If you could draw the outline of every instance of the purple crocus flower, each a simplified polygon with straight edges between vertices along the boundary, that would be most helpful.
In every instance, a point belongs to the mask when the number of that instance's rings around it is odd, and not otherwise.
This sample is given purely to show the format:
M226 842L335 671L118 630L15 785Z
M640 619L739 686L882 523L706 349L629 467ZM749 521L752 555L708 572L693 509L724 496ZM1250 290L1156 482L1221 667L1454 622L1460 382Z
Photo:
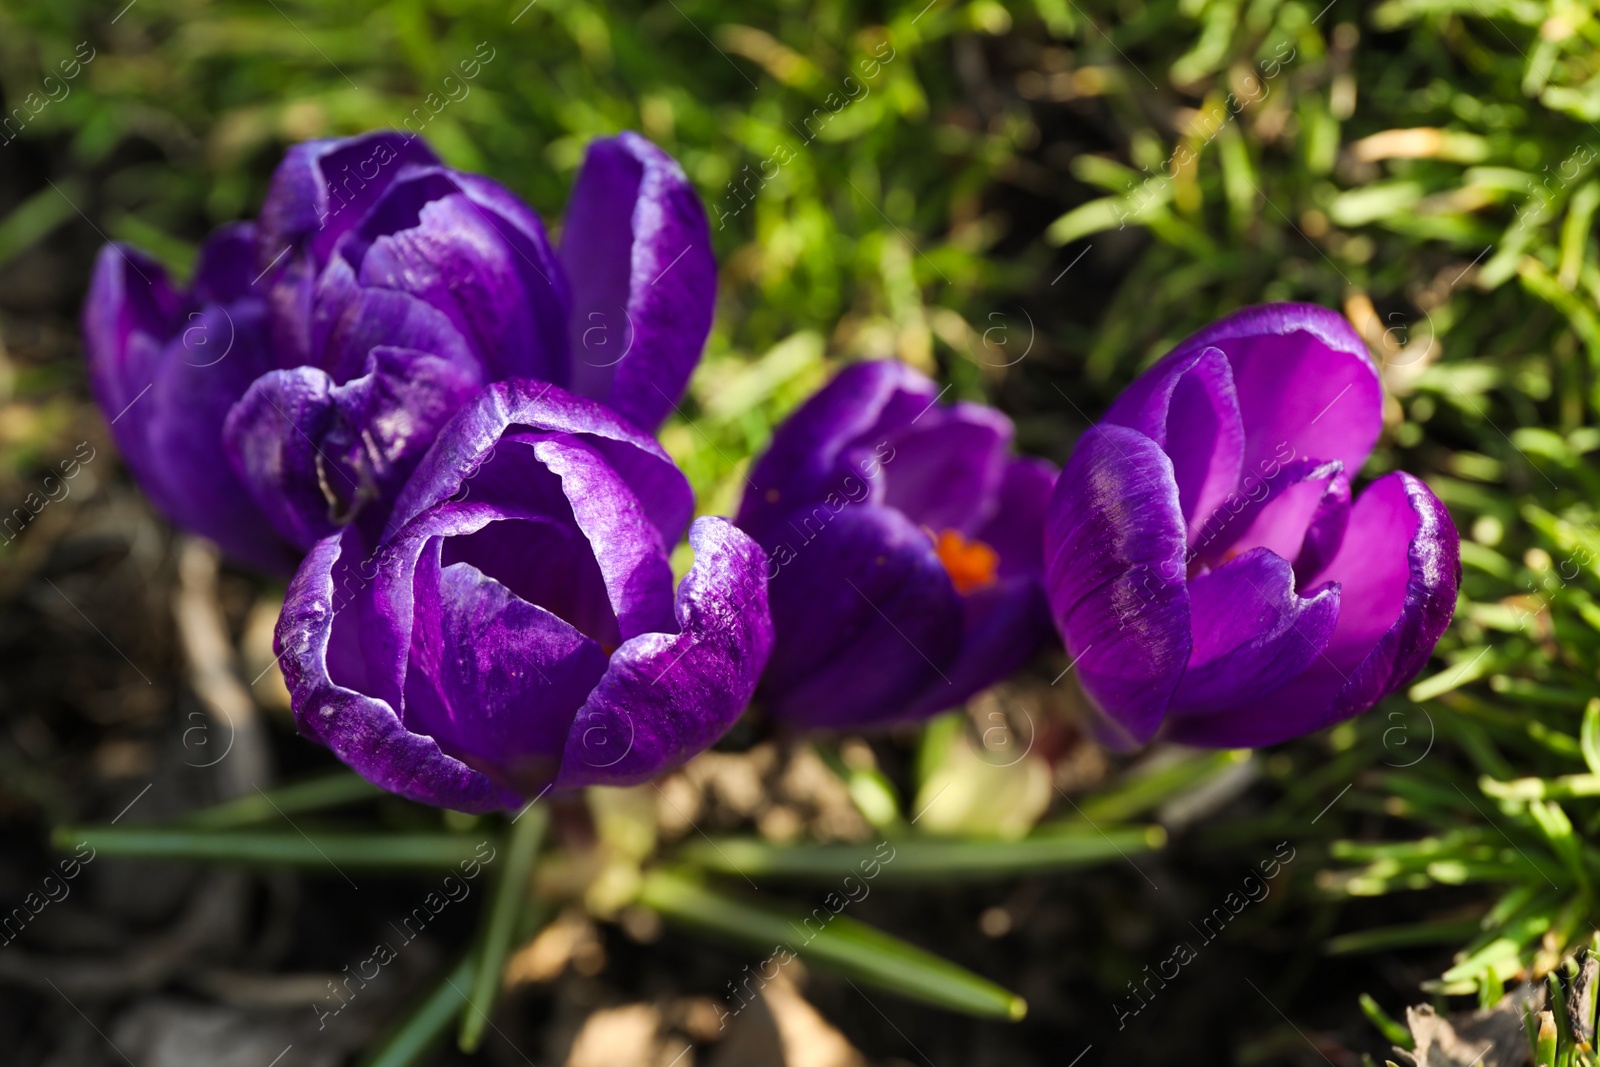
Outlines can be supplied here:
M353 528L315 544L290 585L275 637L298 725L371 782L418 801L473 812L513 806L552 787L636 783L692 755L718 738L744 710L773 643L765 583L766 556L751 538L720 518L700 518L688 532L696 560L675 591L668 557L693 509L687 481L652 437L604 406L551 385L521 378L492 385L450 421L402 493L374 551Z
M876 361L849 366L786 420L751 473L737 522L766 549L776 645L758 696L771 716L788 727L865 728L928 716L955 705L1021 667L1049 636L1049 618L1041 584L1043 518L1056 470L1041 460L1010 457L1011 423L997 411L971 402L939 406L940 387L897 361Z
M298 555L273 529L221 452L221 427L233 405L259 375L273 368L266 303L251 283L255 268L255 230L250 224L235 224L218 229L201 249L191 290L175 290L156 261L128 246L106 245L99 254L83 312L83 332L89 355L90 386L129 469L155 505L175 523L214 540L241 562L278 573L292 568Z
M632 132L593 142L576 181L558 255L536 214L490 179L446 169L420 139L391 131L293 146L275 173L257 225L226 227L206 248L192 294L177 294L154 262L117 244L102 251L83 316L95 391L133 471L171 519L214 538L242 561L283 569L319 539L353 522L372 538L382 529L392 502L445 421L487 383L533 377L597 398L644 429L653 429L680 397L710 329L716 270L704 211L676 162Z
M1133 747L1157 735L1203 746L1261 746L1303 735L1358 714L1403 685L1422 668L1453 614L1460 574L1458 534L1445 508L1419 479L1400 471L1379 477L1352 502L1349 478L1361 468L1381 429L1382 390L1367 349L1343 317L1313 305L1275 304L1238 311L1189 338L1131 385L1101 421L1081 438L1054 491L1045 525L1046 585L1054 618L1082 686L1105 715L1112 743Z

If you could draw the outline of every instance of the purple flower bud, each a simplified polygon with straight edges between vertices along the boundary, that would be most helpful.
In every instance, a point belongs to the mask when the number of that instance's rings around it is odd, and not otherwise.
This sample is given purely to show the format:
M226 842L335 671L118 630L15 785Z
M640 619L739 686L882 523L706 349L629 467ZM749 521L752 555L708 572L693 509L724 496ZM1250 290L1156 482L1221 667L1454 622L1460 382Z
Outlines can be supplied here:
M354 138L308 142L291 148L273 178L257 227L230 227L212 243L227 249L227 266L204 264L193 297L175 294L157 267L129 249L103 254L83 317L96 391L109 418L148 387L165 399L145 412L149 424L113 429L136 475L174 520L217 539L241 560L282 569L318 539L354 523L371 540L383 527L396 495L447 419L489 382L518 378L549 381L603 401L640 426L652 429L680 398L709 329L715 295L715 269L704 211L678 165L643 138L630 133L594 142L575 186L558 259L537 216L506 189L485 178L448 169L414 136L382 131ZM228 314L240 337L225 366L182 357L181 346L197 329L183 315L212 305L197 321L211 333L212 319ZM209 477L191 485L210 494L173 502L191 471L198 464ZM167 442L204 457L170 455ZM224 292L210 276L225 269L228 279Z
M1276 304L1239 311L1189 338L1127 388L1100 423L1081 438L1051 497L1045 528L1046 587L1053 615L1082 686L1105 715L1109 741L1130 748L1160 734L1183 743L1220 747L1268 745L1307 733L1359 714L1419 672L1452 617L1460 576L1458 535L1446 509L1419 479L1399 471L1378 478L1352 502L1349 484L1377 440L1382 420L1381 382L1365 347L1344 318L1314 305Z
M790 727L862 728L925 717L957 704L1024 665L1049 635L1049 618L1041 584L1043 518L1056 470L1044 461L1010 457L1011 423L996 410L972 403L939 406L937 384L897 362L878 361L849 366L778 428L768 451L753 468L737 522L766 549L776 644L759 696L774 719Z
M602 405L547 384L517 379L492 385L451 420L403 490L386 529L370 554L353 528L315 544L291 583L275 637L298 725L370 781L418 801L472 812L513 806L550 788L638 783L705 748L730 727L749 701L772 644L764 574L767 557L749 537L722 519L699 518L688 533L696 562L674 592L668 557L693 509L688 482L652 438Z

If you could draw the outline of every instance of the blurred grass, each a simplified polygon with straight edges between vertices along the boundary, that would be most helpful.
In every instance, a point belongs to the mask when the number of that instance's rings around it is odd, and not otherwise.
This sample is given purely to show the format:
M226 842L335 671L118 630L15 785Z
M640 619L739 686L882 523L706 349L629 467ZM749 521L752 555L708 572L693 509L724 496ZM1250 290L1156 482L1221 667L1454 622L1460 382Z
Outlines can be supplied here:
M735 507L747 459L838 359L891 354L944 375L961 395L1003 394L1030 448L1062 457L1074 435L1137 370L1193 329L1241 304L1297 298L1343 308L1380 359L1391 402L1368 476L1401 466L1425 475L1463 530L1464 600L1435 665L1412 690L1361 720L1273 756L1283 808L1234 834L1348 835L1322 885L1333 897L1477 885L1484 932L1439 987L1487 994L1518 973L1548 970L1595 922L1600 798L1533 799L1490 782L1600 772L1585 745L1584 706L1600 692L1600 472L1600 256L1592 226L1600 198L1600 26L1587 5L1539 0L1335 0L1224 0L851 3L695 0L630 5L554 0L491 6L452 0L319 4L272 0L141 0L126 10L66 0L0 11L0 86L16 108L85 40L95 50L63 98L44 106L0 156L0 259L24 264L30 246L74 226L136 241L182 270L207 226L255 211L272 165L288 142L398 124L423 107L424 134L450 162L500 178L554 222L589 137L638 127L681 160L708 204L723 272L717 326L683 412L663 433L711 512ZM1376 941L1399 944L1456 935L1461 895L1449 913ZM1027 314L1027 357L1014 363L1011 330L1016 309ZM488 56L461 96L461 61ZM17 386L48 398L60 374ZM25 438L7 437L12 458L40 453Z

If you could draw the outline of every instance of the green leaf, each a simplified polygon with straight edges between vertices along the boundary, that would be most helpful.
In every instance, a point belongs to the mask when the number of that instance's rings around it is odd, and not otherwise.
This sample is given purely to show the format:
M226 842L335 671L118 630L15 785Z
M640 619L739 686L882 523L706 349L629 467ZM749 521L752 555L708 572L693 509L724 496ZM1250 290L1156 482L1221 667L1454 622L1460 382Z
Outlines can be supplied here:
M1600 774L1576 774L1547 778L1524 778L1504 781L1486 777L1480 778L1479 785L1484 794L1496 799L1507 800L1529 801L1600 796Z
M1387 1014L1370 995L1363 993L1359 997L1359 1004L1364 1014L1389 1042L1408 1051L1415 1049L1415 1041L1409 1030Z
M849 875L899 882L973 880L1005 878L1035 872L1089 867L1161 848L1165 842L1165 831L1157 826L1118 826L1102 831L1081 827L1041 830L1026 838L1010 841L987 839L895 839L893 845L772 845L755 838L731 838L691 841L679 851L680 858L712 872L750 877L766 875L802 881L833 881ZM890 848L887 859L879 850ZM879 873L866 874L874 866Z
M1586 897L1593 893L1581 841L1575 836L1570 819L1560 805L1554 802L1532 801L1529 805L1529 812L1558 857L1566 864Z
M1117 822L1157 807L1177 795L1206 783L1249 760L1251 752L1248 748L1198 753L1166 763L1159 763L1134 772L1113 786L1077 803L1075 812L1081 819L1098 823Z
M474 859L484 837L441 833L359 833L340 831L254 831L222 832L174 827L63 826L53 832L52 841L59 850L87 843L95 852L127 858L214 863L252 867L297 868L313 872L340 873L348 869L436 869L456 867L462 861Z
M1499 662L1487 649L1472 648L1457 654L1455 663L1442 671L1414 684L1406 694L1413 702L1422 703L1440 696L1489 673L1498 668Z
M1329 955L1350 955L1386 951L1396 948L1424 945L1457 943L1471 937L1480 930L1479 921L1475 919L1423 922L1362 930L1332 938L1327 942L1326 949Z
M82 183L76 180L63 180L54 188L44 188L19 204L0 222L0 267L78 214L74 204L84 202L86 191Z
M200 810L181 820L187 826L214 830L229 829L270 821L278 817L341 806L385 795L385 791L350 771L339 771L327 775L242 797Z
M808 913L784 913L728 895L698 882L680 872L658 869L647 873L638 902L668 919L761 951L772 950L772 958L781 966L779 954L785 951L869 985L947 1009L980 1017L1019 1020L1026 1014L1026 1002L1013 993L953 963L902 940L821 906Z
M1580 739L1580 745L1585 762L1593 775L1600 776L1600 696L1590 700L1586 705L1583 716Z
M362 1067L410 1067L418 1062L437 1042L468 998L467 986L478 963L476 950L467 953L429 995L381 1045L362 1061Z
M1536 1047L1536 1062L1543 1067L1553 1067L1556 1063L1556 1054L1558 1039L1558 1032L1554 1019L1554 1014L1549 1011L1540 1011L1538 1015L1538 1033Z
M497 876L485 917L471 994L462 1017L458 1043L462 1051L470 1053L476 1050L481 1041L500 988L502 971L529 889L529 875L548 826L549 814L546 806L535 803L527 807L513 822L505 860Z

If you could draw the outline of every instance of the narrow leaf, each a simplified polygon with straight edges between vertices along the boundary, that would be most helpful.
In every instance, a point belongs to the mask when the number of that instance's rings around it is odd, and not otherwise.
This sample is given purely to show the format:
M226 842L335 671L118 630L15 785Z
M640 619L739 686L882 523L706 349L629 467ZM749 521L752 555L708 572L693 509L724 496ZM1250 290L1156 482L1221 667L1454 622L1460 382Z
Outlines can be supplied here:
M1385 1039L1405 1050L1409 1051L1415 1048L1415 1041L1408 1029L1386 1013L1370 995L1363 993L1359 997L1359 1003L1363 1012L1372 1024L1384 1035Z
M234 828L267 822L294 814L331 808L385 795L383 790L350 771L340 771L271 790L247 795L195 812L181 820L186 826L217 830Z
M1201 753L1132 773L1114 786L1078 803L1075 814L1086 820L1101 824L1123 820L1159 806L1175 796L1220 776L1251 757L1251 750L1239 749Z
M1118 826L1102 832L1080 827L1039 832L1017 841L985 839L897 839L874 846L837 844L779 846L752 838L729 838L688 842L678 855L701 868L725 874L749 876L767 875L803 881L833 881L849 874L897 882L999 879L1028 873L1093 866L1161 848L1166 834L1159 826Z
M467 999L467 987L477 963L476 952L468 952L432 992L386 1040L367 1058L362 1061L362 1067L413 1067L436 1044Z
M1391 950L1395 948L1437 944L1456 944L1479 933L1481 923L1477 918L1416 923L1363 930L1332 938L1327 942L1326 950L1329 955L1350 955Z
M1523 778L1504 781L1486 777L1481 778L1479 784L1485 795L1498 799L1528 801L1582 797L1600 796L1600 774L1573 774L1546 779L1538 778Z
M500 988L502 971L529 889L529 875L548 826L548 808L536 803L524 809L512 825L505 861L497 876L485 919L470 999L462 1016L458 1044L462 1051L470 1053L476 1050L481 1041Z
M780 965L779 953L785 951L869 985L947 1009L980 1017L1019 1020L1026 1014L1026 1002L1009 991L953 963L902 940L821 906L809 913L782 913L720 892L677 872L657 869L646 874L639 902L668 919L758 950L774 952L772 958Z
M1589 700L1584 712L1581 730L1580 745L1584 759L1593 775L1600 776L1600 696Z
M330 873L352 869L447 869L474 858L483 837L442 833L379 834L325 831L247 831L225 832L167 827L65 826L57 828L51 837L56 848L65 849L85 843L98 853L123 857L162 860L209 862L252 867L290 867Z

